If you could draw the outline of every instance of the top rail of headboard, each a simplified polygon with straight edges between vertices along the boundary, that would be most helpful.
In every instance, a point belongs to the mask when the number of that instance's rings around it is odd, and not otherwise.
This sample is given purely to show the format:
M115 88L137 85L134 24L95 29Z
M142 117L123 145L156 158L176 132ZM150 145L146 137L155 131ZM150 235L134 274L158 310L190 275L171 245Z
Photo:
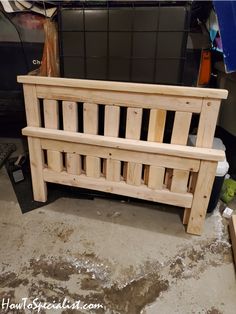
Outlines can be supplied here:
M81 88L101 90L140 93L145 94L149 94L179 96L184 96L201 98L222 99L226 99L228 95L228 91L223 89L202 88L192 87L173 86L163 85L148 84L136 83L130 83L110 81L84 80L78 79L60 78L48 77L32 76L27 75L23 76L17 76L17 82L25 84L31 84L62 87Z

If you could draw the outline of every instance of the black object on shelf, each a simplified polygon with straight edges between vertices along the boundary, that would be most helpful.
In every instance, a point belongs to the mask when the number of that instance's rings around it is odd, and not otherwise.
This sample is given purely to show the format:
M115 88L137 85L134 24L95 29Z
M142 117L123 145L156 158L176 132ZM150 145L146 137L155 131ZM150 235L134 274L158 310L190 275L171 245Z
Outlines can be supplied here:
M58 15L60 47L61 74L65 77L138 82L170 84L182 84L186 52L187 39L189 30L189 15L190 8L188 3L172 4L168 2L154 2L146 1L141 3L137 2L119 3L110 1L102 5L84 2L74 7L60 7Z

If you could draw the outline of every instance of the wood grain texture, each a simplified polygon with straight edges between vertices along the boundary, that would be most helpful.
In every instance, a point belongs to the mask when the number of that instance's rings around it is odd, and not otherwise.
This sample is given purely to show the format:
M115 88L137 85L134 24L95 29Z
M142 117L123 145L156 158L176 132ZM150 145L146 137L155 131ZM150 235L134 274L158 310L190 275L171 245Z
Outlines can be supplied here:
M212 148L216 125L220 106L220 100L204 99L202 106L199 123L197 135L196 145L197 147L208 148Z
M77 153L83 155L95 156L99 158L109 159L116 160L121 160L126 162L130 162L141 163L145 160L145 164L150 165L162 167L169 167L176 168L184 170L189 170L198 171L199 169L200 161L196 159L187 158L171 156L167 156L160 154L145 152L135 151L131 151L127 146L127 149L120 149L105 147L98 146L89 144L77 144L64 141L53 140L47 139L41 139L41 144L43 149L47 149L56 150L61 152L72 153Z
M76 102L63 101L62 103L63 121L63 129L67 131L77 132L78 130L78 106Z
M128 106L127 110L126 127L125 137L128 139L132 139L139 140L140 138L141 133L142 113L142 109L138 108L129 108ZM124 172L124 178L128 184L133 185L141 185L142 173L142 164L140 163L128 162L128 163L124 165L123 174Z
M105 136L118 137L119 132L120 114L120 107L116 106L107 106L109 105L105 106L105 115L104 130L104 134ZM115 160L111 158L104 160L105 175L107 179L107 180L119 182L121 178L121 161L119 160Z
M175 114L174 123L172 132L171 143L174 144L186 145L187 143L189 132L192 115L192 114L188 112L184 112L178 111Z
M78 103L74 102L63 101L62 105L63 121L63 129L67 131L78 132ZM65 163L66 161L66 168L68 173L75 174L80 174L82 170L81 160L81 156L77 154L73 153L67 153Z
M30 159L30 164L32 181L33 191L34 200L37 201L42 202L46 202L47 198L47 189L46 184L44 180L43 175L44 161L43 152L41 148L40 140L41 139L28 137L28 143Z
M122 92L105 90L92 90L83 88L57 87L41 86L36 86L37 98L46 98L60 100L73 101L78 102L111 105L117 104L118 105L137 108L158 109L177 111L181 108L181 111L188 112L200 113L202 105L202 98L181 96L172 96L166 95L150 94L130 92L126 93Z
M162 190L163 188L165 170L166 169L162 167L150 166L149 170L148 183L148 187L152 189Z
M153 142L158 142L162 143L164 136L166 117L166 110L156 109L151 109L150 112L149 124L148 129L148 135L147 140ZM160 168L162 167L145 166L144 171L144 181L148 186L150 188L155 189L160 189L161 186L163 186L164 177L165 173L165 167Z
M105 114L104 131L104 135L108 136L117 137L118 137L119 131L120 113L120 107L116 106L107 106L109 105L105 106Z
M97 104L89 103L84 103L83 106L83 115L84 129L84 133L89 134L98 134L98 106ZM85 156L85 166L86 174L87 176L96 178L100 177L101 173L101 159L97 157L89 155L91 156Z
M58 101L49 99L44 99L43 104L44 118L45 128L54 129L58 130L59 126L59 110ZM51 169L59 172L63 170L63 162L62 155L60 152L48 150L47 153L47 159L48 167Z
M228 92L227 90L216 89L208 88L186 87L151 84L133 83L115 82L107 81L85 80L77 79L44 77L36 76L26 76L18 76L17 81L21 83L32 84L36 84L43 85L60 87L83 88L103 90L107 90L129 92L145 93L146 94L150 93L151 94L167 95L195 97L218 98L222 99L227 98Z
M118 138L114 139L110 137L89 134L69 132L65 131L31 127L27 127L22 130L22 134L28 136L54 140L75 143L88 144L93 145L99 147L107 147L119 149L126 149L131 151L153 153L157 154L187 158L199 160L200 159L206 160L221 161L225 159L225 153L221 150L202 148L178 145L173 144L171 145L163 143L158 143L143 141L139 141L130 139Z
M174 144L186 145L188 140L189 131L191 122L192 114L187 112L183 112L177 111L175 114L174 122L171 140L171 143ZM171 190L171 191L180 192L186 192L187 190L189 176L189 172L185 171L182 171L178 169L174 169L172 174L172 178L170 186Z
M34 85L23 84L24 97L25 105L27 124L29 126L33 126L37 127L41 126L40 106L39 99L37 98L36 91L36 86Z
M150 111L150 115L148 131L148 141L159 142L163 142L164 132L165 128L166 114L166 110L151 109Z
M194 194L196 186L198 175L198 173L196 172L191 172L190 175L189 179L189 183L188 188L190 189L187 191L191 193ZM189 219L191 210L191 208L185 208L183 218L183 224L188 224Z
M141 132L142 114L142 109L138 108L127 108L126 130L125 137L128 139L135 139L139 140L140 138Z
M177 206L190 207L192 202L192 194L188 193L184 194L177 193L173 193L167 190L162 190L160 191L156 190L154 191L143 185L140 186L130 185L123 181L117 182L111 182L107 181L104 177L96 178L91 178L82 174L83 175L74 175L63 172L59 174L57 172L51 171L48 169L44 169L43 174L44 180L47 182L52 182L72 186L76 186L86 188L127 196L159 202Z
M215 177L217 165L217 162L205 161L201 161L201 163L199 171L194 195L188 222L187 228L187 232L192 234L201 235L203 227L206 214L209 201L213 184Z

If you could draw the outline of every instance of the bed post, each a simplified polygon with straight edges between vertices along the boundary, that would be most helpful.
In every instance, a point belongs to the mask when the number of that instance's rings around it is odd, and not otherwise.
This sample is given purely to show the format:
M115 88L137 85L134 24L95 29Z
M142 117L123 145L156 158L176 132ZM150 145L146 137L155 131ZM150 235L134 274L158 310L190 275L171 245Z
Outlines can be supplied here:
M36 138L28 137L28 143L30 159L30 163L31 171L32 181L34 200L37 201L42 202L46 202L47 198L47 187L43 177L44 158L40 143L40 139Z
M201 161L194 194L192 204L190 211L186 213L184 218L188 220L187 225L187 232L193 234L197 235L201 235L206 214L208 205L215 176L217 166L217 162L211 161Z
M28 137L28 144L29 150L30 162L32 181L34 200L44 202L47 200L47 189L45 181L43 179L43 171L44 163L43 152L40 143L40 139L36 138ZM40 107L39 100L36 93L36 86L33 84L23 84L26 113L27 126L31 126L40 127L41 125Z

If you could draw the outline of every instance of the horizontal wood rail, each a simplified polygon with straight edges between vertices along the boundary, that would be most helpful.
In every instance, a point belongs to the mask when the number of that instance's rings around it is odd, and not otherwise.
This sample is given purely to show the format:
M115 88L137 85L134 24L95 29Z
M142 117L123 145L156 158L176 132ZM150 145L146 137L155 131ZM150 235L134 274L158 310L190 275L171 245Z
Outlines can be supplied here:
M200 97L209 98L226 99L228 94L227 90L212 89L206 88L198 88L175 86L160 85L152 84L132 83L114 82L108 81L84 80L80 79L58 78L52 78L32 76L17 76L17 82L27 84L43 85L50 86L63 87L80 88L116 91L129 92L153 94L166 95L175 95L187 97Z
M206 148L202 148L178 145L161 143L150 142L137 140L118 138L116 140L112 137L96 135L65 131L61 130L57 130L42 128L31 127L27 127L22 130L22 134L27 136L61 141L84 144L87 144L104 147L109 147L117 149L121 149L139 152L143 152L157 154L180 157L186 158L208 160L219 161L224 160L225 156L224 151L220 150Z
M44 169L43 174L45 181L54 183L63 184L97 190L110 193L119 194L132 197L153 201L157 201L161 203L167 203L173 205L184 207L191 207L193 196L191 193L187 193L183 194L179 193L174 193L167 190L151 190L146 186L143 185L139 186L133 186L128 184L123 181L119 182L109 182L104 179L106 178L90 178L84 175L77 176L70 174L69 175L65 172L58 173L51 171L47 169Z

